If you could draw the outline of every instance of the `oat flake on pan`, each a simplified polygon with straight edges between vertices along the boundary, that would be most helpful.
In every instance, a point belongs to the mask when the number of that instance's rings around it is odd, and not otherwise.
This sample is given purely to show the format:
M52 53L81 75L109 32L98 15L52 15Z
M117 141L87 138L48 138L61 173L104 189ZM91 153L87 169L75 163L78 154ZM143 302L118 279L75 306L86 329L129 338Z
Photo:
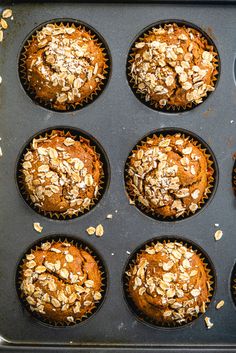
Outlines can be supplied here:
M217 230L214 235L216 241L220 240L221 239L223 235L223 231L221 230Z
M207 327L207 329L211 329L214 325L211 321L211 318L209 317L205 317L204 321L205 319L205 323Z
M11 16L11 20L12 18L13 20L12 11L11 9L5 9L2 13L2 18L0 20L0 42L2 42L4 38L4 31L7 30L8 27L8 23L6 19L9 19Z
M216 305L216 309L219 309L223 307L225 303L224 300L219 301Z
M43 229L43 227L39 224L41 223L35 222L33 224L34 229L38 232L41 233Z
M5 9L4 11L3 9L2 16L5 20L6 19L12 17L12 10L10 9Z
M99 237L103 236L104 232L104 229L102 224L99 224L96 228L95 234L97 234L95 235Z
M86 230L89 235L91 235L95 234L96 228L95 228L91 226L92 227L88 227Z

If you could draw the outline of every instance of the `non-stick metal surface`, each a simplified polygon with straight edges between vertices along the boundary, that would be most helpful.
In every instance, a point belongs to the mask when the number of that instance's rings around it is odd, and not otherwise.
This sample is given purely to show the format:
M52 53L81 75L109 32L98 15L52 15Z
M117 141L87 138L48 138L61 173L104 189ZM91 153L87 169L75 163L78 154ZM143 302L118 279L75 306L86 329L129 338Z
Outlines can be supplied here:
M172 352L180 350L185 352L210 350L214 352L236 350L236 308L232 299L230 285L236 255L235 220L236 202L232 187L233 154L236 148L236 84L235 71L236 49L236 5L181 4L157 4L153 3L107 4L65 3L32 3L1 4L13 9L14 20L10 22L0 49L0 74L3 80L0 90L0 145L4 154L0 160L1 239L0 256L0 329L1 341L0 352L73 352L78 351L95 352ZM123 294L122 276L129 253L153 237L164 235L185 238L197 244L208 254L215 268L217 283L214 298L206 313L214 324L211 330L206 329L203 316L189 325L176 329L154 328L143 324L128 310ZM198 214L177 222L162 222L146 216L135 207L130 205L125 189L124 170L126 160L135 143L149 133L157 129L174 127L187 129L202 138L213 150L219 169L219 184L211 202ZM221 72L216 89L203 103L190 111L181 113L162 113L149 108L136 98L129 86L126 75L126 60L132 42L141 31L154 22L173 18L193 23L207 33L213 40L218 50L221 62ZM81 217L65 221L51 220L36 213L22 199L17 190L16 172L19 155L24 145L34 134L53 126L65 126L80 129L90 134L102 145L109 159L111 175L107 191L96 207ZM70 18L87 23L103 36L109 47L112 59L111 77L102 94L92 103L78 111L63 113L48 110L34 103L27 95L22 87L18 74L19 55L23 42L35 27L53 18ZM49 234L63 234L85 240L100 254L108 270L108 292L102 308L90 319L72 327L62 328L47 327L36 320L23 308L18 298L15 286L15 277L17 264L23 254L31 244ZM102 223L105 231L104 237L88 236L86 228ZM41 234L34 231L32 222L39 222L44 228ZM214 233L219 228L225 233L220 241L215 242ZM216 302L224 299L225 305L219 310L215 309ZM106 219L107 214L113 214L113 219Z

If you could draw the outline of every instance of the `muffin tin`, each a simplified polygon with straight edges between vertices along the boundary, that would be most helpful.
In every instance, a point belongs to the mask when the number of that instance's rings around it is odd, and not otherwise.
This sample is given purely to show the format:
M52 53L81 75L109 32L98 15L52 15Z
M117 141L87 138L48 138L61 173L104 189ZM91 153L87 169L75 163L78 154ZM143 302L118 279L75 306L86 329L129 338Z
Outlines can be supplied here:
M146 352L173 352L236 351L236 310L231 291L231 278L235 260L235 216L236 202L232 187L233 155L236 148L235 132L236 114L235 96L236 92L235 56L236 48L235 42L236 8L232 2L226 6L214 1L214 6L197 2L188 5L180 4L131 3L127 4L49 3L29 3L1 4L2 8L9 7L13 9L14 20L10 24L0 48L1 74L3 81L1 86L0 119L0 143L3 153L1 160L1 229L0 284L1 288L0 301L0 331L1 339L0 352L74 352L78 351L93 352ZM129 50L137 35L152 23L173 18L189 22L201 28L215 42L221 61L221 72L216 89L202 104L187 112L171 113L158 112L146 106L136 98L129 86L126 74L126 64ZM175 222L165 222L150 218L129 203L125 188L124 171L126 159L134 145L147 134L162 128L186 129L203 139L213 151L219 170L219 183L211 200L197 215ZM26 94L21 84L18 73L19 54L24 41L35 27L54 18L68 18L81 21L93 27L107 42L112 60L110 80L101 95L92 103L78 111L62 113L52 111L35 104ZM102 199L90 212L71 220L51 220L36 213L22 199L17 191L17 163L23 147L31 137L46 129L59 126L82 130L95 138L105 151L110 165L110 182ZM183 327L167 329L147 326L137 320L127 307L124 297L122 276L130 254L143 243L157 236L168 236L192 242L204 250L214 265L217 283L214 296L205 315ZM38 239L42 239L51 234L61 234L85 241L99 253L108 271L108 290L102 308L89 319L72 327L60 328L46 326L33 318L22 306L18 298L15 283L16 266L24 252ZM103 238L87 235L86 228L102 223L105 231ZM209 316L215 325L208 331L204 322L204 316ZM224 232L223 239L216 242L213 235L218 228ZM35 233L33 222L39 222L43 227L42 234ZM216 303L223 299L226 304L219 310L215 310ZM107 214L113 214L113 219L106 219Z

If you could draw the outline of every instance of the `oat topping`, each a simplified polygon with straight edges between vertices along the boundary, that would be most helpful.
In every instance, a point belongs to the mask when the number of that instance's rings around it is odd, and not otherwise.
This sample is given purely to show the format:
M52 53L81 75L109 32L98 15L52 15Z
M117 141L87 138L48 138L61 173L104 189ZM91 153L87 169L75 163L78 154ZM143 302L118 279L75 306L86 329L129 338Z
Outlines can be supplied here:
M145 101L153 101L161 107L168 105L177 106L185 106L191 102L198 104L202 102L207 93L214 90L213 80L216 73L215 64L215 60L216 54L199 32L192 28L181 27L176 24L167 24L162 27L152 28L148 35L144 37L142 41L136 42L132 60L131 75L138 92L145 96Z
M208 191L208 184L209 172L207 169L207 160L200 148L196 147L194 143L180 134L176 134L171 136L159 137L155 135L151 138L149 138L133 151L129 161L127 184L129 195L133 200L139 203L145 208L163 216L173 216L178 217L189 211L195 213L199 207L199 203Z
M22 165L23 169L24 184L34 205L44 211L52 211L70 215L82 212L90 206L98 194L100 180L102 173L102 166L99 157L90 145L89 141L81 137L79 142L69 137L64 137L62 132L58 131L53 131L51 137L42 137L34 139L29 150L24 156Z
M113 217L113 215L111 214L107 214L106 218L108 219L112 219Z
M41 233L43 229L43 227L39 224L41 223L35 222L33 224L34 229L38 232Z
M131 265L130 269L127 273L129 277L129 291L137 307L147 315L158 321L174 321L178 323L182 323L187 322L189 318L196 316L200 313L205 312L206 304L209 298L209 291L210 283L203 263L199 256L191 249L176 241L164 243L158 242L148 247L138 255L135 265Z
M78 103L95 92L98 87L105 78L104 76L106 66L105 61L105 56L100 46L89 32L82 28L78 28L74 25L66 26L54 24L48 24L40 30L32 41L33 45L28 48L27 67L27 79L36 91L38 96L45 100L47 98L53 102L55 108L61 109L65 108L65 104Z
M39 248L26 255L23 267L21 289L23 295L30 306L31 311L35 311L44 316L49 320L63 322L68 321L72 323L81 318L95 306L96 302L102 298L101 291L101 276L97 264L90 254L83 250L77 248L73 245L67 242L61 243L54 243L46 242L41 245L41 249Z

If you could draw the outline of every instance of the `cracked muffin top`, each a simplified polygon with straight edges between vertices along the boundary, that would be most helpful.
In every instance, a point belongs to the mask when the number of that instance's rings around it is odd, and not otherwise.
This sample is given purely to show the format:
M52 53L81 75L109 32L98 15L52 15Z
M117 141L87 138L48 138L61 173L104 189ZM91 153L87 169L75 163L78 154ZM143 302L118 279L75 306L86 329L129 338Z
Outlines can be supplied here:
M214 90L214 85L215 75L217 74L215 57L217 56L212 46L210 46L200 32L190 27L180 26L176 24L167 24L162 27L154 28L141 40L136 42L133 50L131 64L131 76L138 93L140 93L144 96L146 101L150 101L158 107L162 108L166 106L186 108L190 103L198 104L202 102L207 93Z
M99 156L95 151L88 140L82 137L77 140L71 137L66 137L63 131L53 130L49 137L42 137L33 139L31 146L23 157L22 166L23 180L24 188L29 196L34 205L42 211L51 212L67 215L79 214L77 212L82 212L90 207L97 196L102 175L103 175L102 164Z
M77 27L73 25L53 24L47 24L33 36L24 53L26 70L26 77L30 88L39 99L48 103L56 110L65 110L72 105L77 105L83 102L92 95L96 93L104 79L105 69L107 68L104 50L92 34L81 27Z
M37 248L26 255L20 272L21 274L21 294L28 304L31 311L34 311L44 319L50 323L74 323L91 312L101 298L102 276L97 263L93 257L87 251L78 248L70 243L66 241L64 242L44 242Z
M159 323L171 323L175 322L178 324L184 323L200 313L204 313L206 309L206 304L209 300L210 292L210 278L203 261L192 249L187 247L176 241L170 242L158 242L148 247L139 254L137 256L135 263L130 268L128 272L128 288L129 294L137 309L151 319Z
M207 158L200 148L195 145L189 138L178 134L162 137L154 136L134 149L128 161L127 173L128 171L126 186L132 201L140 203L148 212L165 217L177 217L188 213L195 213L204 197L209 190L209 182L212 172L209 168Z

